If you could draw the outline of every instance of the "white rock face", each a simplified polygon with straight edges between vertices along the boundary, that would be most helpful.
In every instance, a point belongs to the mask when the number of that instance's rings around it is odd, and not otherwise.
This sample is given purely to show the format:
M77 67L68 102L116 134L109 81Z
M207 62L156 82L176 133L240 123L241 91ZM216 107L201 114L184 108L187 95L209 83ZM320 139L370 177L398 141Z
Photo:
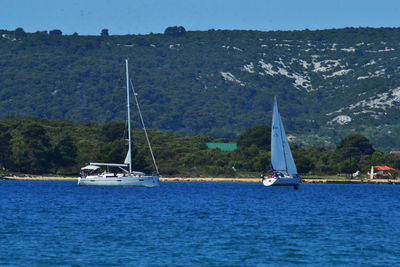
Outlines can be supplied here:
M280 75L285 76L289 78L294 79L294 84L293 82L294 87L298 88L301 87L305 89L307 92L312 91L312 87L308 75L298 73L294 72L289 74L288 67L283 63L282 58L278 61L273 62L279 65L275 67L276 71L275 69L274 71L274 66L270 63L265 63L263 59L261 59L258 63L261 68L262 68L264 72L259 73L262 75L271 75L269 76ZM300 63L304 65L304 62Z
M224 79L224 80L233 82L237 83L242 86L245 86L245 84L235 77L232 73L228 72L220 72L220 73Z
M253 62L248 63L250 64L244 65L241 69L244 71L246 71L250 73L255 73L254 69L254 65Z
M396 87L398 88L390 89L386 92L374 95L358 102L348 105L350 106L343 107L335 111L326 114L328 117L336 113L341 113L345 111L350 112L355 116L365 114L370 114L370 116L376 119L380 119L378 118L385 115L387 110L394 107L400 106L400 87ZM330 124L340 119L338 118L345 115L341 115L336 117L328 123Z
M343 125L348 123L352 121L351 117L346 115L340 115L336 117L329 122L329 124L333 124L336 123L340 125Z
M389 91L361 101L357 103L350 105L349 108L351 110L357 107L361 107L365 109L381 109L385 110L399 104L400 102L400 87L395 88Z

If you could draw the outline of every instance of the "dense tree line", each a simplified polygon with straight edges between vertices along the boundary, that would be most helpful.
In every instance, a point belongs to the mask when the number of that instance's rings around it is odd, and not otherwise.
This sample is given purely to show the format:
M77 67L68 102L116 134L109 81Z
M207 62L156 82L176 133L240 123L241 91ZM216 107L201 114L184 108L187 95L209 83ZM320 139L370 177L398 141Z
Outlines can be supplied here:
M123 162L126 152L126 135L127 127L124 122L113 121L103 124L99 124L91 122L83 123L75 123L64 120L53 120L25 117L23 118L6 118L0 119L0 165L3 171L36 174L46 174L77 175L81 167L90 162ZM238 140L228 139L217 139L207 136L184 136L156 130L149 130L149 134L161 175L203 176L225 176L232 177L258 175L271 169L270 162L270 127L265 125L257 125L250 128L239 136ZM400 170L400 156L388 155L374 149L372 145L367 138L359 134L353 133L342 139L334 149L323 147L306 147L292 146L293 154L300 174L318 175L344 173L352 173L359 170L366 174L371 165L388 165ZM133 132L133 166L135 170L150 172L154 171L143 132L135 128ZM237 142L238 149L234 151L225 151L207 148L205 142Z

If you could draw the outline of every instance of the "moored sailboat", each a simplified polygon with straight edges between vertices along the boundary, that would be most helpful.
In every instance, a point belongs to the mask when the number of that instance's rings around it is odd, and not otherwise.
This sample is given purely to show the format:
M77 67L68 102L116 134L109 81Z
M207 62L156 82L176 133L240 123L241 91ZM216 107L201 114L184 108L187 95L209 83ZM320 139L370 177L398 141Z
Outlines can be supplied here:
M276 97L275 96L274 101L273 115L271 131L271 156L272 174L268 178L263 176L263 183L265 186L288 185L297 188L300 182L297 170L290 148L289 144L278 109Z
M127 104L128 136L128 151L125 160L123 164L115 163L91 163L81 169L80 177L78 179L78 185L83 186L123 186L146 187L153 187L158 186L159 179L158 170L143 120L135 93L134 94L135 99L146 136L146 139L148 143L152 157L156 170L156 175L146 175L145 173L132 170L132 155L131 157L132 145L130 115L129 82L128 61L126 58L126 70L127 92ZM119 168L122 172L118 173L110 172L108 168ZM104 168L106 169L100 172Z

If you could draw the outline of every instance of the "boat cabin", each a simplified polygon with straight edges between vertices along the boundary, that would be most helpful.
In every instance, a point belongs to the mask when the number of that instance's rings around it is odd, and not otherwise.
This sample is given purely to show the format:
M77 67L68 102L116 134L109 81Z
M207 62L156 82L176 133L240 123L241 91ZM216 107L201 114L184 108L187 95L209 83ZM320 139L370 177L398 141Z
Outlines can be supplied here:
M101 177L105 178L112 177L123 177L128 176L129 172L122 168L119 167L124 166L126 165L124 164L111 164L97 163L97 164L107 168L102 169L102 167L95 165L91 163L91 164L81 168L80 176L81 178L94 177ZM133 171L130 176L134 175L139 177L145 175L143 174L145 173ZM123 171L122 173L117 171L110 171L110 167L113 168L118 167Z

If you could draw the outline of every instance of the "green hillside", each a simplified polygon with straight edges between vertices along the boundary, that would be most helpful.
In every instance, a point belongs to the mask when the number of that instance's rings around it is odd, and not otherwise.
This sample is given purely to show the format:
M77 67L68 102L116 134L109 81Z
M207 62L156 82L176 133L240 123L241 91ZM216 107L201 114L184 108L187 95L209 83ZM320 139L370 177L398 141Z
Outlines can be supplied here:
M14 31L0 31L0 116L31 116L45 118L67 119L77 122L93 121L103 123L113 120L125 120L125 102L124 59L129 57L131 74L148 127L189 135L205 134L217 137L236 138L252 125L270 124L273 96L277 95L280 108L288 132L297 144L333 146L342 138L352 132L360 133L369 138L375 147L387 151L400 149L400 71L398 63L400 59L400 28L352 28L316 31L279 31L271 32L249 31L176 31L172 27L164 34L109 36L105 34L98 36L62 35L61 31L26 33L20 28Z

